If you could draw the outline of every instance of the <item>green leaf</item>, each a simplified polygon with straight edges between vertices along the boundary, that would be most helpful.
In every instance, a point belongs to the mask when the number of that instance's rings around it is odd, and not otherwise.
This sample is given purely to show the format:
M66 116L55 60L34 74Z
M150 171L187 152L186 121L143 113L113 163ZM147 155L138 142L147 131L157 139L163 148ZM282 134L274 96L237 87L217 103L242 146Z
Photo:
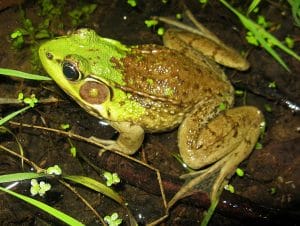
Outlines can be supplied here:
M88 177L82 176L72 175L68 175L70 176L64 176L63 178L83 185L93 190L101 193L111 198L120 204L124 204L122 197L120 195L110 188L103 184L98 181Z
M57 165L53 165L55 166L48 167L46 171L48 173L46 174L55 175L61 175L62 173L62 169Z
M230 193L234 193L235 191L234 186L230 184L228 184L224 186L224 189L230 192Z
M27 172L23 172L25 173L16 173L0 175L0 183L4 183L11 182L19 181L31 179L43 177L46 175L41 173Z
M255 10L258 6L261 0L253 0L248 8L247 13L248 16L250 13L255 11Z
M4 68L0 68L0 74L15 77L28 79L37 80L48 81L53 80L49 77L38 75L28 73L16 70Z
M158 21L156 20L150 19L152 20L145 20L144 22L148 28L149 28L158 24Z
M110 226L117 226L121 224L122 223L122 219L119 219L118 213L114 212L116 213L114 213L110 216L105 216L104 219L108 224Z
M127 0L127 3L132 7L136 7L137 3L137 1L135 0Z
M160 27L159 29L158 27L157 34L161 36L165 33L165 29L162 27Z
M31 108L31 106L27 106L23 108L12 113L11 113L3 118L0 119L0 126L4 124L5 123L19 114L23 112L24 112L30 108Z
M244 176L244 172L241 168L237 168L236 170L236 174L240 177L243 177Z
M205 214L205 215L201 223L201 226L205 226L208 225L209 221L211 218L213 214L214 213L217 206L219 202L218 198L217 200L212 201L212 202L208 210Z

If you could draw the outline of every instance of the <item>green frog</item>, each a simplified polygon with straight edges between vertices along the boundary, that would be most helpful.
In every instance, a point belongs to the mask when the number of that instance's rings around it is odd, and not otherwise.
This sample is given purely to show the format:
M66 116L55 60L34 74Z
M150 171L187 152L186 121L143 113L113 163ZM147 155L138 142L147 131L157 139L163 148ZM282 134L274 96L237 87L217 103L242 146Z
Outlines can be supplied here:
M46 42L40 46L39 53L40 59L46 71L58 85L82 107L89 113L106 121L120 133L116 140L100 140L106 149L119 151L130 155L135 153L140 147L143 141L145 133L155 133L171 130L178 127L178 145L182 159L190 167L194 169L201 169L208 166L203 177L208 177L218 171L211 193L211 197L215 198L224 181L232 175L239 163L245 159L251 152L260 134L260 125L263 120L263 115L257 108L250 106L231 108L234 101L234 89L221 68L216 62L241 70L246 70L250 64L234 50L215 38L210 39L201 37L197 34L175 29L167 30L164 36L164 46L152 44L129 46L112 39L105 38L98 35L91 29L79 29L71 34L59 37Z

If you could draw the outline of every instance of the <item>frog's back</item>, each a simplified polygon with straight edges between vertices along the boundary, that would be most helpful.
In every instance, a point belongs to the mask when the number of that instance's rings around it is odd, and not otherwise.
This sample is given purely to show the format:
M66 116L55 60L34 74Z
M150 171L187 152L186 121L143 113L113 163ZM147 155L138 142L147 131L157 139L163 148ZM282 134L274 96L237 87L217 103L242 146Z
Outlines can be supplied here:
M162 46L154 45L143 45L132 49L132 53L122 59L124 80L128 89L129 90L133 90L145 96L151 96L151 97L182 105L193 105L201 100L206 96L215 96L223 94L227 92L231 92L231 87L217 76L214 75L215 71L211 70L207 67L202 67L197 65L190 59L175 50L172 50Z
M175 50L172 50L166 47L154 45L144 45L132 48L131 53L121 59L121 67L124 81L126 85L122 87L125 91L132 93L132 98L148 109L146 114L140 122L146 127L157 126L162 130L174 127L181 123L186 113L192 111L195 106L216 99L219 104L221 97L227 94L231 95L232 87L219 76L214 75L216 72L208 67L200 66L184 55ZM150 131L155 129L148 128Z

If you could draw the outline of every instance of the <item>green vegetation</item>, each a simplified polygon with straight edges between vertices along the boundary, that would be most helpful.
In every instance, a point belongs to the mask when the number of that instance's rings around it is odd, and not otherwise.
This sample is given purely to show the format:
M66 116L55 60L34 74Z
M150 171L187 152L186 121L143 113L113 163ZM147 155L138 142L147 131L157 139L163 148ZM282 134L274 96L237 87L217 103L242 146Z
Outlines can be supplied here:
M18 28L10 35L12 39L13 46L17 48L21 48L24 46L26 38L29 39L26 41L30 44L36 43L37 40L53 37L56 30L60 30L64 28L64 19L66 14L65 9L67 5L65 0L38 0L37 3L40 9L38 14L42 20L37 24L33 24L32 20L27 17L25 11L21 9L21 15L22 27ZM67 13L73 27L77 27L87 22L90 16L95 10L97 6L96 4L87 4L79 2L75 9L72 10Z
M182 20L183 17L181 13L177 13L175 17L176 17L177 20Z
M288 47L288 48L292 49L294 47L294 43L295 43L294 39L288 36L287 36L284 41L285 41L285 42Z
M42 210L48 213L53 216L69 225L78 226L82 226L85 224L83 224L77 220L66 214L44 203L39 201L12 191L8 189L1 187L0 186L0 190L9 194L32 205L37 207Z
M265 111L271 113L272 111L272 107L268 104L264 104L264 107Z
M30 192L32 196L34 196L38 194L41 196L44 196L46 192L50 190L51 188L51 184L47 183L43 181L38 182L36 179L32 179L31 181L31 185Z
M32 107L29 106L27 106L23 108L12 113L11 113L8 115L0 119L0 126L1 126L7 122L8 121L15 117L19 114L23 113L24 112L30 108Z
M258 150L262 149L263 146L262 145L260 142L257 142L255 146L255 149Z
M65 179L80 184L97 192L99 192L112 199L119 203L119 204L124 205L124 203L123 199L120 195L110 188L104 184L92 178L83 176L75 175L67 175L62 177Z
M165 29L163 27L159 27L157 31L157 34L161 36L165 33Z
M46 212L60 220L70 225L83 225L83 224L70 216L44 203L36 200L27 196L17 193L5 188L1 187L0 186L0 190L7 193L36 207ZM36 178L44 177L47 175L43 172L39 173L28 172L24 173L16 173L10 174L0 175L0 183L5 183L17 181L22 181L31 179L31 185L32 185L30 190L32 195L38 194L43 195L43 192L47 192L46 191L49 187L50 186L45 183L41 183L40 181L40 185L37 181ZM3 149L2 145L1 148Z
M155 27L158 23L158 20L152 19L148 20L145 20L144 22L148 28L154 27L155 29ZM164 27L158 27L156 32L157 32L158 35L162 36L165 32L165 31ZM182 14L178 14L176 15L180 15Z
M62 124L60 126L61 129L66 130L66 131L70 129L70 124L66 123Z
M157 22L159 21L152 19L149 20L145 20L144 22L148 28L155 26L159 23Z
M298 0L288 0L288 4L289 3L291 7L292 13L294 20L296 26L300 27L300 1Z
M88 4L86 5L80 6L73 10L68 13L68 14L71 18L71 22L72 26L77 27L81 24L82 24L88 21L90 16L95 10L97 7L97 5L95 4Z
M49 77L33 74L24 72L11 69L4 68L0 68L0 75L4 75L19 78L21 78L33 80L46 81L50 81L53 80Z
M201 226L205 226L208 225L209 221L213 215L217 206L219 202L219 200L216 200L212 203L211 204L209 208L205 214L203 219L201 223Z
M136 7L137 5L137 1L135 0L127 0L127 3L132 7Z
M284 45L275 37L267 31L264 29L270 25L265 21L263 17L259 17L258 21L257 23L252 20L236 10L224 0L219 1L223 4L235 14L240 20L246 29L250 30L247 34L247 39L249 43L255 45L259 45L263 47L278 63L288 71L290 72L289 68L284 61L277 53L274 49L273 47L275 46L279 48L296 59L300 61L300 56ZM254 5L250 5L251 9L247 11L252 12L252 7L253 9L257 8L259 1L256 1Z
M39 181L36 179L42 177L46 178L49 177L53 178L57 177L57 178L62 184L66 185L65 180L69 180L75 183L80 184L97 192L99 192L109 197L114 200L121 205L126 208L123 198L110 188L102 183L96 180L89 177L82 176L76 175L66 175L62 174L61 168L57 165L52 166L45 170L39 167L34 163L24 157L19 155L13 151L8 149L0 144L0 149L1 149L7 152L25 160L35 168L37 172L35 173L31 172L19 173L0 175L0 183L5 183L17 181L31 180L31 184L30 193L33 196L37 195L44 196L46 192L51 189L51 185L43 181ZM4 188L0 187L0 191L1 190L10 194L41 209L42 210L47 212L57 218L71 225L82 225L80 222L65 214L43 203L36 200L20 194L16 193ZM62 177L63 181L58 178Z
M35 96L35 94L31 94L31 95L30 97L26 97L21 99L21 96L24 97L22 96L24 95L19 95L23 93L19 93L18 98L20 100L21 100L26 104L33 108L35 105L36 104L38 103L38 100Z
M76 157L77 153L77 148L75 146L71 146L70 151L71 155L74 157Z
M29 18L27 16L25 10L21 9L20 12L21 22L22 26L15 29L10 35L12 46L17 49L21 49L27 45L29 45L31 50L31 63L34 70L40 70L40 64L38 55L38 51L39 41L45 39L53 38L56 33L60 33L68 23L73 29L83 25L89 20L91 15L95 10L97 6L96 4L90 4L83 1L78 1L74 9L68 8L69 6L66 0L38 0L37 5L39 6L39 10L38 14L40 18L39 22L35 23Z
M24 103L28 105L28 106L25 107L21 109L11 113L8 115L0 119L0 127L5 123L13 118L19 114L20 114L31 108L33 108L38 101L38 99L34 96L36 95L32 94L31 97L24 98L23 101Z
M46 169L46 173L50 175L56 175L58 176L62 174L62 170L58 165L54 165L54 166L49 167Z
M70 145L70 154L74 157L76 157L77 153L77 149L74 145L71 139L69 138L67 138L68 142ZM69 124L65 123L66 124L62 124L61 123L60 128L66 131L68 131L72 128L71 127Z
M199 3L204 4L205 4L209 1L207 0L199 0Z
M220 103L219 107L218 107L220 111L223 111L227 109L227 108L226 104L222 102L223 103Z
M275 195L277 193L277 189L273 187L272 186L269 190L269 192L271 195Z
M122 223L122 219L120 219L117 213L114 213L110 216L105 216L104 219L108 224L110 226L117 226L121 224Z
M21 109L11 113L8 115L0 119L0 126L1 126L5 123L13 118L19 114L20 114L31 108L32 108L38 103L38 99L36 98L34 94L33 94L29 97L25 97L24 99L24 95L23 93L19 93L17 99L22 102L29 106L27 106ZM5 75L13 77L29 79L36 80L52 80L48 77L43 76L27 73L10 69L2 68L0 68L0 75Z
M235 95L239 96L243 96L244 95L244 91L242 90L235 90Z
M104 172L103 176L105 177L106 181L106 185L110 187L111 186L114 184L116 184L120 183L120 179L117 173Z
M257 13L259 10L258 6L261 1L262 0L252 0L252 1L249 7L248 8L247 12L247 16L252 12Z
M234 186L230 184L228 184L224 186L224 189L230 192L230 193L234 193L235 191Z
M236 169L236 173L239 177L243 177L244 176L244 172L243 169L239 168Z

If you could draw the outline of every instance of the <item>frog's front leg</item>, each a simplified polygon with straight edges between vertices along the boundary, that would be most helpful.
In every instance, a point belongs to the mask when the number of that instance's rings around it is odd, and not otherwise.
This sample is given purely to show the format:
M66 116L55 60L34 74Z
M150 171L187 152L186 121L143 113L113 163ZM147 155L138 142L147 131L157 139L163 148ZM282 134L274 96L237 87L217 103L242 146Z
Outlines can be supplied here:
M128 122L110 122L111 126L115 128L119 133L117 140L104 140L96 138L93 138L95 142L100 144L102 147L103 145L105 150L113 150L121 152L130 155L134 154L139 148L142 144L144 137L144 132L143 128L137 125L133 125L132 123Z
M179 128L178 141L181 156L186 164L192 168L196 169L203 168L208 165L209 165L201 175L193 179L189 182L190 188L195 186L204 180L213 176L215 176L210 195L211 200L216 200L218 192L220 191L225 180L231 177L240 163L251 153L253 148L257 141L260 134L260 126L264 119L262 114L257 108L249 106L244 106L227 110L211 121L206 124L201 123L197 125L197 121L202 120L201 115L198 120L197 111L185 119ZM178 198L184 194L177 193ZM181 191L181 193L185 193L185 191Z

